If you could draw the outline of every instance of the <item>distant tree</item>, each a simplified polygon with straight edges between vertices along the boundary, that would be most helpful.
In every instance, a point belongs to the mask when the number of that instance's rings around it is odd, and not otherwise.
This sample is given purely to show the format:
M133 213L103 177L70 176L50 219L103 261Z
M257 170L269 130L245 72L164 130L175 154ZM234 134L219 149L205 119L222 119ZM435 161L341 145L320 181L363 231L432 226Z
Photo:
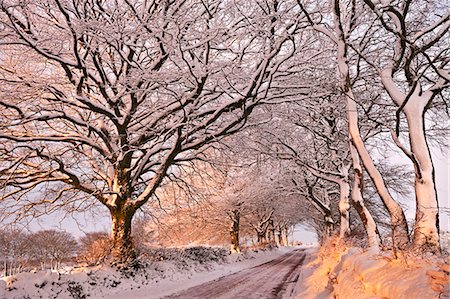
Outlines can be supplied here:
M112 243L109 234L105 232L90 232L92 233L87 233L79 239L79 248L77 258L78 262L86 263L89 265L96 265L101 263L105 261L109 256L111 252L112 247Z
M5 229L0 231L0 267L2 268L2 272L3 276L7 276L16 274L22 271L28 263L27 253L28 241L28 234L20 230L16 229Z
M75 238L69 233L64 231L50 230L43 230L31 234L28 238L28 254L30 258L40 263L42 270L50 268L50 269L55 270L59 269L64 261L68 261L76 255L78 244Z

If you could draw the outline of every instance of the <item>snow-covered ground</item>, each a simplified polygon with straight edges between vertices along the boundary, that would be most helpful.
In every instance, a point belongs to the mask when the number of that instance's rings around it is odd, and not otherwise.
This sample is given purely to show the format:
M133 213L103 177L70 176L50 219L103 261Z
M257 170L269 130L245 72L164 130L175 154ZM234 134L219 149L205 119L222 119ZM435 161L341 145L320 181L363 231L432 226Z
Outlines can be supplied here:
M108 267L75 268L65 273L59 273L48 271L41 271L34 273L24 273L0 279L0 299L39 298L56 298L60 299L71 298L121 298L160 298L193 286L267 262L284 254L293 248L284 248L278 250L251 252L243 254L233 254L220 258L215 258L207 262L200 262L194 258L184 258L176 257L172 259L152 262L148 267L139 271L132 277L128 277Z
M188 253L177 250L161 256L161 260L155 260L131 277L120 273L108 267L97 267L73 269L65 273L46 272L24 273L0 279L0 299L37 298L78 298L106 298L117 299L130 298L137 299L160 298L219 278L246 269L266 263L295 248L284 248L279 250L252 252L245 254L222 254L227 250L219 249L195 250ZM369 298L406 299L418 299L449 298L449 259L433 257L421 258L404 253L399 253L394 258L391 252L381 252L365 251L360 248L347 246L336 240L332 240L328 245L319 249L312 247L306 249L306 257L298 277L298 281L289 298L308 299L318 298L363 299Z
M341 244L337 241L332 241L329 245L315 252L310 251L309 264L306 260L294 292L297 299L312 298L365 299L369 298L406 299L416 299L449 298L449 258L425 257L420 258L410 254L398 253L396 258L392 257L392 252L378 252L364 251L360 248L350 247Z

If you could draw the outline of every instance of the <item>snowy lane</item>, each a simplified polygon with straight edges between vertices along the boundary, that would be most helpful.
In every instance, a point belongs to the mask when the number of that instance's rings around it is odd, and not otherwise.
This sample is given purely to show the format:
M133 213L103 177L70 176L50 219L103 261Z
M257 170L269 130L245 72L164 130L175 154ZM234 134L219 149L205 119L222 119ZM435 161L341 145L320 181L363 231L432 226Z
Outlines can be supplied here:
M205 299L209 298L220 299L243 298L247 299L256 298L260 299L265 298L289 298L295 284L298 279L298 275L299 271L295 271L302 265L306 255L304 249L299 249L288 253L278 258L258 266L247 269L186 290L164 298L169 299L179 299L200 298Z

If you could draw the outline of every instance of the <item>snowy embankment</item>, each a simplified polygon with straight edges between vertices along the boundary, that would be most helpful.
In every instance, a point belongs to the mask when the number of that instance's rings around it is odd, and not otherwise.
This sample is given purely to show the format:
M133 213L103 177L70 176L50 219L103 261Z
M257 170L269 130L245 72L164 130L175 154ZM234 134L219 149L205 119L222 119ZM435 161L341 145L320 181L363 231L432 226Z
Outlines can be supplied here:
M384 252L380 253L368 251L364 251L360 248L350 247L345 246L333 240L328 246L310 254L309 261L305 261L305 265L300 274L298 282L294 292L297 299L310 298L337 298L343 299L347 298L358 299L376 298L399 299L449 298L449 259L433 257L421 258L404 253L397 254L397 258L392 258L392 252Z
M131 275L119 272L111 268L103 266L74 268L63 272L39 271L35 273L24 273L0 279L0 299L39 298L56 298L60 299L71 298L122 298L160 298L193 286L251 267L264 263L284 254L291 249L251 252L230 255L223 248L193 247L195 248L157 250L143 256L148 266L137 271Z

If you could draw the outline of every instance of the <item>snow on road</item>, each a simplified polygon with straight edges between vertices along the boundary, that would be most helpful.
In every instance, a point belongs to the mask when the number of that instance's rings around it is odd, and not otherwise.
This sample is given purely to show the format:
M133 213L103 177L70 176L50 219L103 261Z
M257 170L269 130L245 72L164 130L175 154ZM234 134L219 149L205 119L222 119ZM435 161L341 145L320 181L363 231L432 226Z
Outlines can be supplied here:
M267 298L289 298L296 282L298 278L298 269L303 264L306 254L304 249L297 249L273 260L257 266L247 269L241 271L189 289L165 298L170 299L208 298L223 299L236 298L249 299L256 298L260 299Z

